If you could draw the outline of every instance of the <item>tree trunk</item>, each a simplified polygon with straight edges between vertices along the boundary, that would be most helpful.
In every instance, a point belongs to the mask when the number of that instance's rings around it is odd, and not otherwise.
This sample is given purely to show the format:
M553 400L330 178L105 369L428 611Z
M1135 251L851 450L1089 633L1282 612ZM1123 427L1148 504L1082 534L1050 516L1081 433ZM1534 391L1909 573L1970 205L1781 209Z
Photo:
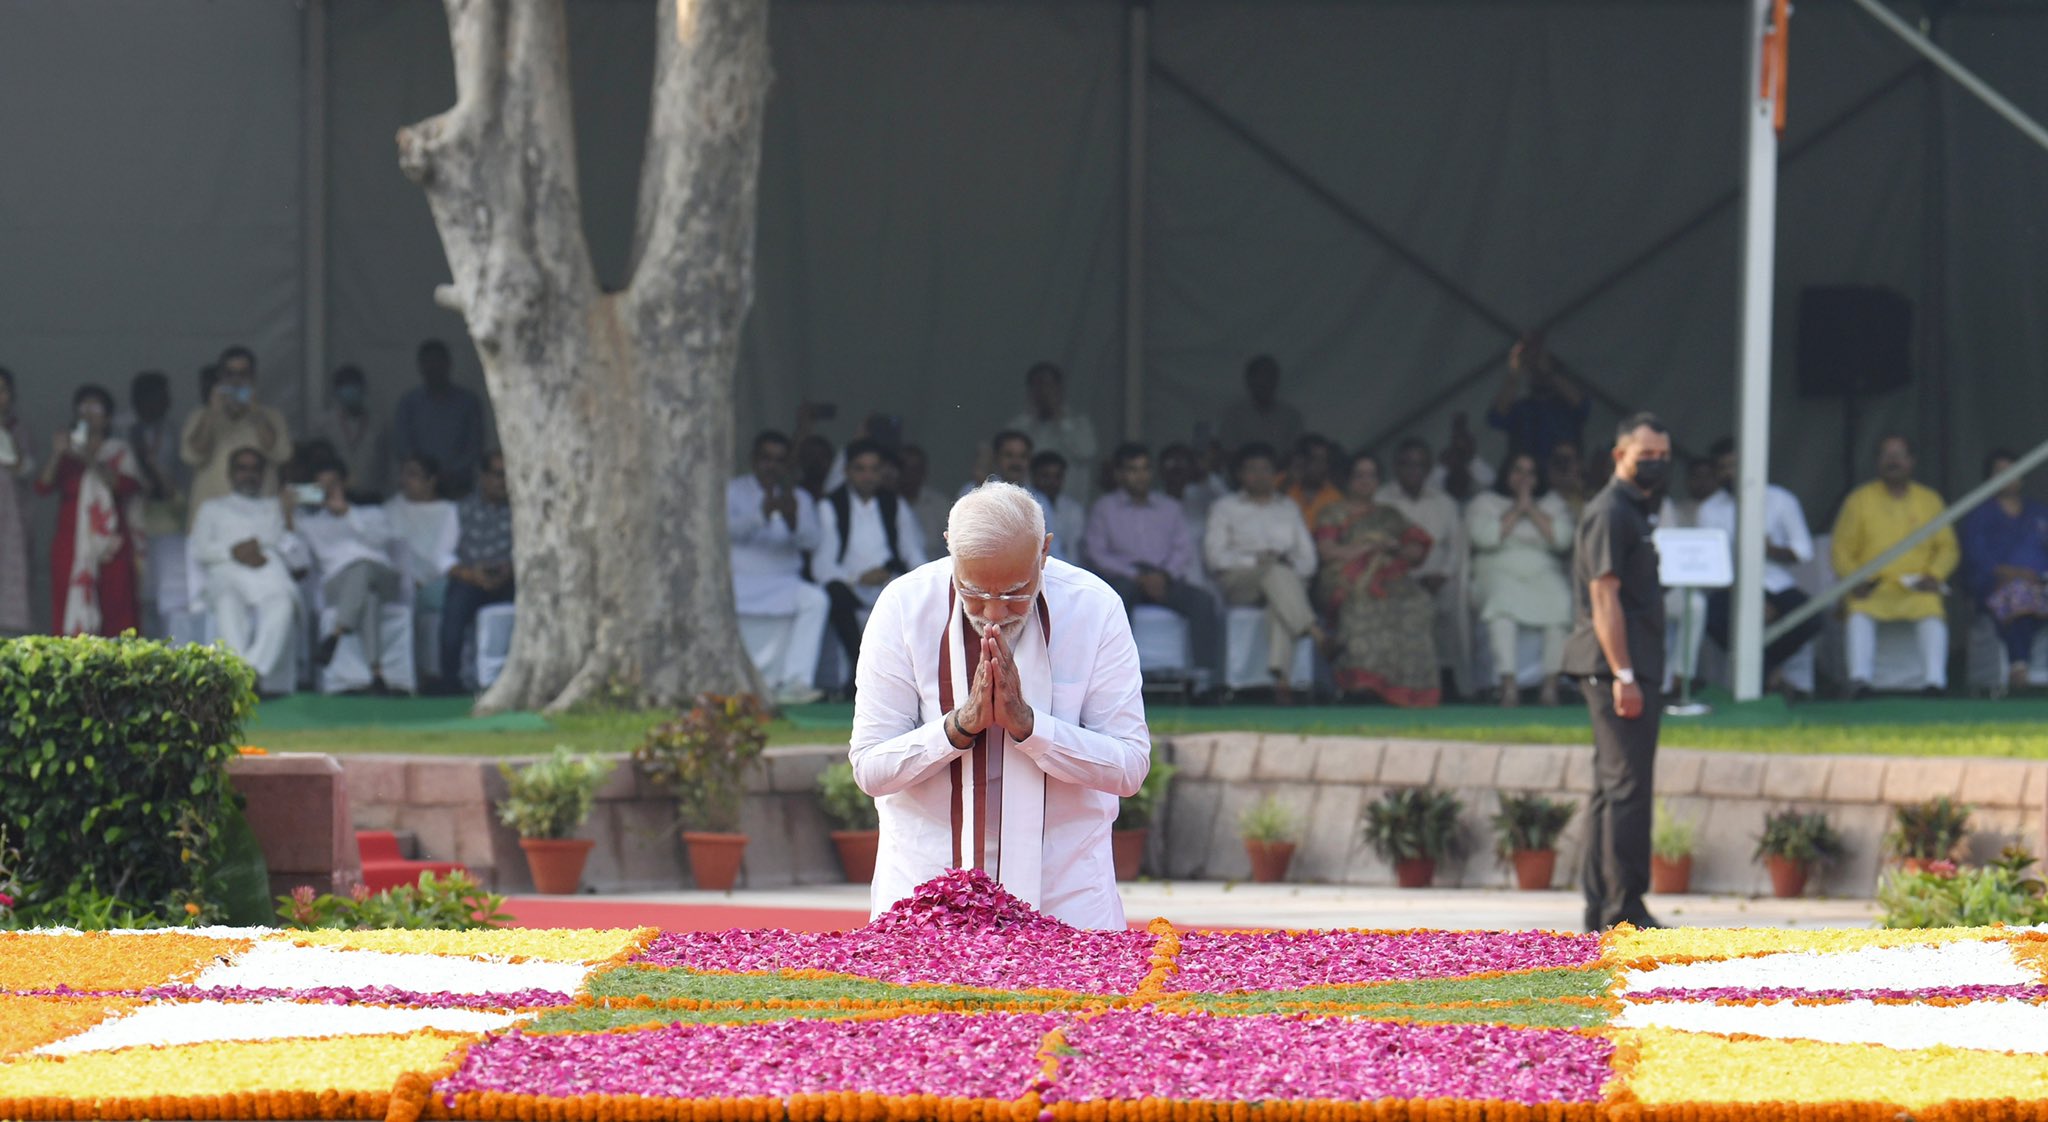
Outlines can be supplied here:
M751 298L756 177L767 80L766 0L664 0L658 8L656 74L628 286L618 293L599 292L582 229L571 119L563 0L446 0L459 94L452 110L398 132L401 167L428 197L454 278L435 298L466 316L497 416L512 495L518 620L510 660L478 710L563 709L596 696L668 705L701 691L758 690L757 678L740 644L732 591L723 494L732 458L732 385L740 330Z

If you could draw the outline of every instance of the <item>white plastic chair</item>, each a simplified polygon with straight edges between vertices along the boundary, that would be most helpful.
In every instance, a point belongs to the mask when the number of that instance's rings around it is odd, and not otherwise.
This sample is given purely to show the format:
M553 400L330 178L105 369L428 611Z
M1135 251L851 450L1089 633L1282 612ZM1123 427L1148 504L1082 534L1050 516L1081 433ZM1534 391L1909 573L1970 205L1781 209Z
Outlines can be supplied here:
M1233 690L1272 687L1273 678L1267 665L1269 641L1265 607L1233 606L1226 612L1226 685ZM1315 679L1315 662L1312 642L1305 636L1297 640L1289 675L1291 687L1298 690L1311 689Z
M1184 675L1191 669L1190 630L1187 620L1177 612L1158 604L1144 604L1133 607L1130 614L1130 624L1142 671L1146 675Z
M475 668L478 689L485 689L492 685L501 674L511 648L516 619L516 608L511 602L487 605L478 611L475 624Z

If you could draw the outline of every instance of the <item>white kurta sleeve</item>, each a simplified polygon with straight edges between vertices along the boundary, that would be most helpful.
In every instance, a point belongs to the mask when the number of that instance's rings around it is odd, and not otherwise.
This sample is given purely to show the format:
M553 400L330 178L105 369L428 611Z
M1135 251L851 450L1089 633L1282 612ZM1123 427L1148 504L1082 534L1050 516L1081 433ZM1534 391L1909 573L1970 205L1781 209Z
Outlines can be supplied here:
M443 520L431 559L431 564L437 576L444 576L457 565L457 551L460 539L460 522L452 506L447 509L447 517Z
M818 524L818 544L812 558L811 572L813 580L821 587L837 580L851 585L856 582L858 574L850 576L839 560L841 552L841 535L847 530L838 525L836 509L829 503L816 505L815 513ZM849 503L850 521L853 508Z
M897 509L897 553L907 569L918 568L930 560L926 548L922 521L909 501L899 501Z
M1318 555L1314 540L1305 521L1296 509L1291 525L1292 539L1288 559L1295 571L1305 580L1313 579L1317 569Z
M201 505L194 520L189 546L196 561L202 566L208 568L228 562L233 544L229 528L225 525L222 508L217 504L208 502Z
M1786 539L1785 548L1790 549L1801 565L1813 561L1815 547L1799 500L1789 492L1778 492L1778 521ZM1766 502L1767 512L1773 504Z
M735 545L754 544L757 540L772 537L772 530L786 526L779 514L772 517L764 516L761 507L764 496L757 486L748 486L749 480L744 478L730 483L727 488L727 513L730 542Z
M797 521L789 543L799 550L812 551L817 549L820 539L820 533L817 504L807 492L800 489L796 491Z
M387 550L396 535L388 516L380 507L352 505L345 516L350 527L369 546Z
M880 797L907 789L965 753L953 748L943 729L944 713L927 720L922 713L922 697L905 632L906 603L898 583L885 588L870 614L858 667L856 703L849 758L858 786L871 796Z
M1035 708L1033 736L1015 745L1029 756L1052 778L1121 797L1134 795L1150 769L1150 738L1142 701L1142 677L1136 649L1127 626L1112 626L1099 622L1100 639L1079 724L1064 721L1043 710Z

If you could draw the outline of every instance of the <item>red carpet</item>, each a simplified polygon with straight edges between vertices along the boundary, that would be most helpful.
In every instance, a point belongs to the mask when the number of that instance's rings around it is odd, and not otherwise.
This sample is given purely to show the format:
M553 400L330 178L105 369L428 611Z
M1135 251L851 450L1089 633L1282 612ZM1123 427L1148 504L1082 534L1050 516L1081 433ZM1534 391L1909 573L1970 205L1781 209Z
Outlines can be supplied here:
M739 905L705 905L618 901L596 896L514 896L507 899L503 909L515 918L512 926L526 928L628 928L650 926L669 931L719 931L737 928L779 928L798 931L839 931L861 926L869 920L866 910L774 908Z

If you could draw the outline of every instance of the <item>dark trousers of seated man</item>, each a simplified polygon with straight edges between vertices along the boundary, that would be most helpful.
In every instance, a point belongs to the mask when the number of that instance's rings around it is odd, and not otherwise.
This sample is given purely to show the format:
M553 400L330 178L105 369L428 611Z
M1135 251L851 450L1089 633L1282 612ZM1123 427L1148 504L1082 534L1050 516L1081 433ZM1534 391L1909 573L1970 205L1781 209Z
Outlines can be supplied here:
M1169 577L1165 599L1157 601L1147 599L1137 577L1105 577L1124 603L1128 612L1138 606L1153 604L1167 608L1184 618L1188 622L1190 647L1194 664L1210 671L1212 684L1221 685L1224 681L1224 658L1219 607L1214 594L1177 578Z
M1821 633L1823 627L1822 615L1816 614L1767 646L1764 653L1764 672L1768 677ZM1707 634L1724 650L1731 650L1732 594L1727 588L1709 591L1707 602ZM1781 618L1807 602L1810 598L1798 588L1790 588L1780 592L1764 594L1768 619Z
M364 662L381 677L382 635L382 610L385 605L398 599L399 575L389 567L370 560L358 560L346 566L325 581L322 591L326 604L335 614L334 635L355 634L360 641Z
M845 651L850 669L858 667L863 626L858 614L869 607L845 581L832 581L823 586L830 600L829 615L830 627Z
M487 589L451 576L448 580L439 627L439 651L440 689L458 689L462 681L462 655L468 631L482 607L510 602L514 599L515 582L509 580L498 589Z

